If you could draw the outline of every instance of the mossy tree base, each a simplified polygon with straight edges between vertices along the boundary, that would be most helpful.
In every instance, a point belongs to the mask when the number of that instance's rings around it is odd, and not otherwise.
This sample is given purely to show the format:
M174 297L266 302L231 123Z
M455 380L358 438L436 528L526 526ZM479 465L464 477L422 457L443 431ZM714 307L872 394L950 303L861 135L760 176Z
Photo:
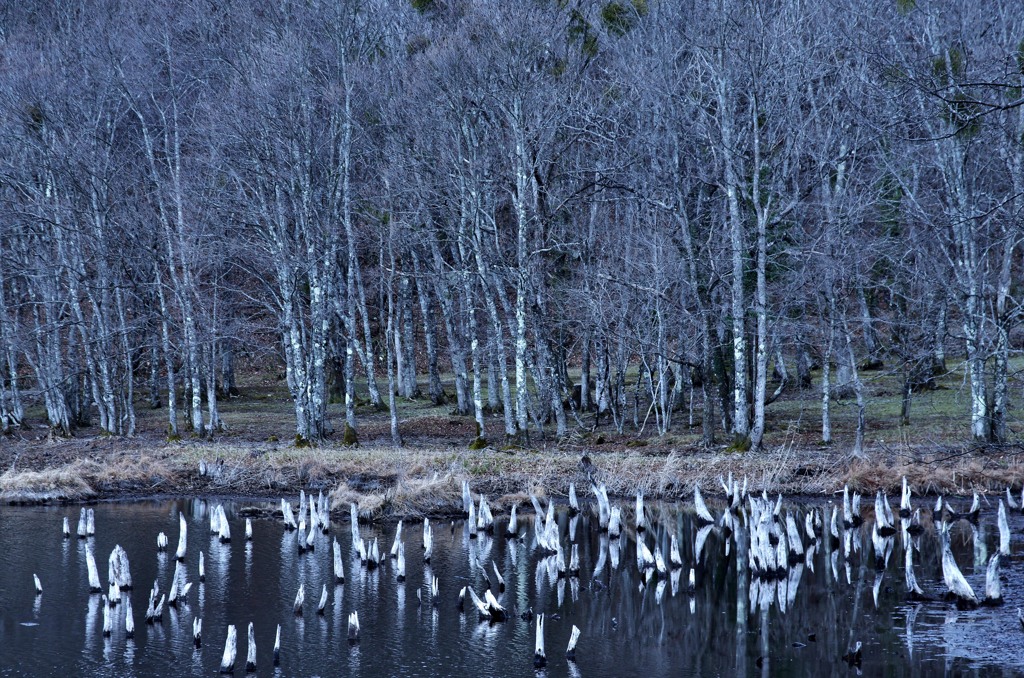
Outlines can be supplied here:
M747 436L741 436L737 435L734 439L733 443L726 449L727 452L734 453L744 453L750 451L752 446L751 439Z
M359 443L356 431L347 421L344 428L343 439L342 441L345 446L351 447L358 446Z

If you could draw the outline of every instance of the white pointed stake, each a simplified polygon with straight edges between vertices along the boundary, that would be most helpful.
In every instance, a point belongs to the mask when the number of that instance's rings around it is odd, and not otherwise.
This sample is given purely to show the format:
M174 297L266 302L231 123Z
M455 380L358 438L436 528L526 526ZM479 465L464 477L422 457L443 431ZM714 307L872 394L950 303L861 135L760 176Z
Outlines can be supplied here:
M949 545L948 537L944 537L942 547L942 569L944 581L949 591L960 600L975 605L979 602L972 588L964 577L956 563Z
M87 535L91 537L95 535L95 514L94 509L87 509Z
M63 519L62 530L62 534L64 539L70 538L71 535L68 516L64 516Z
M202 619L196 616L193 620L193 636L194 646L197 648L201 647L202 625Z
M378 540L376 537L370 547L367 559L368 567L374 568L380 565L381 559Z
M401 537L402 533L403 521L399 520L396 530L395 536L392 547L389 555L393 558L398 558L399 545L402 541Z
M297 592L293 606L293 610L296 615L301 615L303 611L303 605L305 596L304 589L304 584L300 584L300 586Z
M325 610L328 599L328 593L326 585L323 585L322 592L318 605L317 614L322 616L325 614Z
M1001 592L1000 569L1000 563L1001 555L997 553L990 558L986 574L986 592L985 603L992 605L997 605L1002 604L1003 600Z
M252 532L252 523L250 518L246 518L245 529L245 541L252 541L253 537Z
M613 539L619 538L621 531L621 512L620 507L610 507L608 526L607 526L609 537Z
M514 537L518 534L518 525L517 506L513 505L510 512L510 517L507 530L507 536Z
M670 563L672 568L681 568L683 564L679 549L678 541L674 532L671 536L670 545Z
M166 551L169 541L167 535L161 531L157 537L157 549L160 553Z
M484 594L484 600L489 617L494 621L505 621L507 617L507 611L498 601L491 590L487 589Z
M237 631L234 625L227 626L227 633L224 650L221 663L220 673L234 673L236 657Z
M353 543L360 541L360 535L358 517L358 509L355 503L350 503L350 527Z
M337 584L344 584L345 580L343 561L342 558L340 544L335 537L333 544L333 566L335 582Z
M274 666L278 666L280 662L281 629L281 625L279 624L277 625L273 655L273 660Z
M88 535L87 526L87 512L85 508L81 508L77 529L77 537L84 540Z
M298 528L297 526L290 502L282 498L281 503L281 507L285 529L290 531Z
M544 641L544 614L538 614L536 617L536 630L535 649L534 664L535 668L541 668L546 665L546 661Z
M714 518L708 509L700 491L699 485L694 485L694 505L697 516L702 520L709 523L715 523Z
M576 658L575 653L577 643L581 632L579 628L573 625L570 638L567 649L566 654L567 659L574 662Z
M204 552L201 551L199 557L198 574L200 583L205 582L205 561Z
M424 518L424 554L423 556L424 562L429 563L432 555L432 531L429 523L429 519Z
M1001 498L999 504L997 521L1000 539L999 555L1010 556L1010 540L1011 536L1007 520L1006 508Z
M39 577L35 574L33 574L34 583L36 595L42 595L42 588L41 583Z
M308 532L306 536L305 546L306 550L315 550L315 542L316 528L315 524L311 522L309 526Z
M101 593L102 589L91 542L86 544L86 555L88 574L90 593Z
M254 630L254 626L252 622L248 623L247 644L247 649L246 672L256 672L256 647Z
M227 543L231 541L230 529L223 505L219 505L217 509L219 514L219 541L222 543Z
M179 539L176 551L176 559L179 561L184 561L187 550L187 522L183 513L179 511Z
M117 583L121 591L130 591L133 587L132 580L127 552L119 545L115 545L108 559L108 571L111 575L112 580Z

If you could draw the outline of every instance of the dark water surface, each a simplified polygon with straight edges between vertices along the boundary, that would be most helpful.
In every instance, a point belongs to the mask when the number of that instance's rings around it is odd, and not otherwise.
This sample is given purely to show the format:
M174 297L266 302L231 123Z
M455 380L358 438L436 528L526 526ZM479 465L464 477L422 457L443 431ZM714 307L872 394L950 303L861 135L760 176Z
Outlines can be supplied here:
M407 582L398 584L392 559L373 572L361 567L353 550L347 522L333 522L330 535L318 535L315 553L298 554L294 538L277 519L253 519L254 541L244 542L244 521L236 512L252 502L225 502L234 541L222 545L209 533L209 501L181 500L96 505L95 552L103 586L107 585L107 558L116 543L128 550L133 580L134 640L124 638L124 605L117 607L112 637L103 638L99 595L89 595L84 540L61 538L61 519L67 515L75 531L78 507L0 507L0 676L172 676L217 675L228 623L239 629L237 675L244 674L247 624L255 622L258 675L305 676L676 676L743 675L788 676L857 675L839 658L856 640L863 642L863 675L1024 675L1024 636L1015 610L1024 603L1020 534L1024 520L1015 510L1010 517L1013 556L1003 564L1005 606L962 611L937 597L942 593L939 541L929 523L915 558L918 581L934 601L905 603L903 546L899 537L877 590L869 523L854 532L850 556L824 539L806 563L792 568L787 581L762 584L736 563L737 543L715 528L707 539L697 571L695 595L685 592L698 527L684 506L654 505L655 530L645 538L652 551L655 538L667 555L672 531L678 536L685 566L680 581L654 577L645 586L637 565L635 533L626 529L617 546L597 530L597 517L581 516L576 527L583 573L579 579L557 579L535 546L531 517L521 522L522 541L483 537L471 540L463 522L435 522L433 562L423 566L421 523L406 523ZM995 506L987 506L977 529L962 520L953 527L952 544L958 562L977 593L984 593L984 564L998 546ZM142 620L154 578L166 593L173 573L179 510L188 518L187 578L194 583L185 607L165 610L163 622L149 627ZM464 615L455 608L460 587L472 584L481 595L494 561L509 585L501 601L516 615L503 624L482 623L468 606ZM517 615L528 607L546 614L547 669L533 669L534 626ZM347 578L344 586L333 585L330 542L341 541ZM382 551L390 551L395 526L362 526L362 537L379 537ZM346 641L348 613L359 611L362 641L353 647ZM575 665L565 659L564 652L573 624L582 629ZM271 665L275 625L282 624L281 667ZM306 589L304 616L295 616L291 607L300 582ZM203 647L193 648L191 629L194 616L203 618ZM439 578L440 592L436 607L423 587L431 575ZM325 616L315 614L323 584L330 595ZM157 554L156 535L163 530L170 539L168 553ZM199 551L206 552L206 583L198 583ZM559 514L563 544L568 544L569 516ZM34 595L32 573L38 573L45 593ZM792 506L802 527L804 511L824 507Z

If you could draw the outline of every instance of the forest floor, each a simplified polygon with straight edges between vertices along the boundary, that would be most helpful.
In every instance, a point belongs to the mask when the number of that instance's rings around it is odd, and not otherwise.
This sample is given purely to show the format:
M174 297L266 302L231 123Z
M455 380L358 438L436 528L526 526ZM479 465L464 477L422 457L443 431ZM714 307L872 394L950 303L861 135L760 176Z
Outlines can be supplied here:
M728 436L719 433L720 446L703 448L699 423L691 428L687 409L674 414L676 423L667 435L657 436L650 421L639 435L631 419L620 434L610 420L595 426L591 414L563 440L536 436L525 446L495 443L481 450L468 449L475 436L474 418L452 414L450 406L434 407L427 398L402 402L399 413L403 447L391 447L388 414L364 405L357 410L359 446L347 447L335 439L313 448L295 446L291 402L279 374L261 373L240 384L240 395L220 403L226 430L210 438L167 440L165 410L139 410L138 434L130 439L99 435L95 429L80 429L73 439L51 439L39 408L30 411L30 427L0 439L0 500L11 502L112 500L162 495L199 495L277 498L306 490L330 492L339 511L355 500L366 514L378 516L442 515L461 510L461 480L469 480L474 492L486 493L499 511L513 503L529 505L529 494L565 497L571 481L585 497L592 481L605 482L611 494L626 497L640 489L650 499L691 497L695 484L711 499L721 492L719 477L748 478L751 491L822 496L838 494L846 483L857 491L898 493L902 476L906 476L916 494L1001 494L1007 486L1019 489L1024 483L1024 450L1021 421L1011 421L1013 444L981 447L969 444L963 377L955 368L930 391L914 395L909 425L899 425L900 392L898 374L866 373L867 403L866 459L850 457L855 413L852 398L833 404L833 444L820 442L820 390L790 390L768 408L765 450L758 452L730 452ZM336 428L343 426L343 406L331 405L330 414ZM500 417L487 427L497 437L502 429ZM640 401L635 416L641 423L647 406ZM200 461L205 461L211 470L200 476Z

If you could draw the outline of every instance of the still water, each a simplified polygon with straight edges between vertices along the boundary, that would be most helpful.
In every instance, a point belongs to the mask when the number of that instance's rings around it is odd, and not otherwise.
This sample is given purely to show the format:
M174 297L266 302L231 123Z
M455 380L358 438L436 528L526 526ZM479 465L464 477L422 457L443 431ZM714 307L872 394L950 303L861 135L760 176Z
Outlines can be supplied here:
M863 642L863 675L1021 675L1024 671L1024 636L1015 609L1024 604L1019 513L1011 511L1012 557L1003 561L1005 606L962 611L943 600L939 539L929 522L915 557L918 581L933 601L906 603L900 537L879 583L871 547L870 522L853 533L850 554L827 538L781 582L761 583L737 563L735 538L713 528L696 563L693 545L699 527L685 505L654 505L655 528L644 538L668 555L670 534L676 533L685 566L680 577L644 578L637 569L635 532L625 529L618 545L599 532L596 516L580 515L574 528L583 572L579 578L559 579L536 546L531 516L522 520L519 540L483 536L472 539L463 521L434 523L434 554L429 566L422 562L422 523L404 525L408 580L398 584L393 559L372 571L360 566L346 521L334 521L329 535L318 534L315 552L298 553L294 533L285 532L280 519L253 519L253 541L245 541L241 509L254 503L223 501L234 540L222 545L209 530L210 500L181 499L95 506L96 537L62 539L61 519L68 515L73 533L79 517L76 507L0 507L0 676L217 676L228 623L238 627L238 674L244 674L248 622L255 623L258 676L617 676L806 676L858 674L839 658L857 641ZM85 551L92 542L104 587L107 583L107 557L117 543L127 550L131 566L135 638L125 638L124 604L115 608L113 634L103 637L99 595L89 594ZM998 546L994 505L985 508L978 528L960 520L951 531L955 557L975 590L984 593L985 562ZM184 605L166 609L162 622L147 626L142 619L154 579L166 593L173 573L179 510L188 519L187 575L193 586ZM462 614L457 608L458 591L467 584L482 594L495 562L508 586L500 598L512 614L506 623L480 622L470 604ZM533 669L534 624L519 617L527 608L546 613L547 668ZM334 585L330 543L336 537L343 546L346 584ZM379 537L382 552L390 551L394 525L362 526L362 537ZM563 656L573 624L582 630L575 664ZM357 610L362 628L359 644L347 643L347 616ZM272 650L277 624L283 634L280 667L273 667ZM291 608L300 583L306 587L304 614L297 617ZM193 647L192 622L197 615L203 622L202 648ZM557 514L563 543L569 543L570 516ZM423 584L436 575L441 588L435 604ZM316 606L325 583L330 594L324 616L317 615ZM157 553L156 536L163 530L171 540L167 553ZM807 510L831 510L829 505L787 507L802 519ZM689 568L696 564L696 587L692 596L685 590ZM206 581L198 583L199 552L205 555ZM44 594L34 593L32 574L39 575Z

